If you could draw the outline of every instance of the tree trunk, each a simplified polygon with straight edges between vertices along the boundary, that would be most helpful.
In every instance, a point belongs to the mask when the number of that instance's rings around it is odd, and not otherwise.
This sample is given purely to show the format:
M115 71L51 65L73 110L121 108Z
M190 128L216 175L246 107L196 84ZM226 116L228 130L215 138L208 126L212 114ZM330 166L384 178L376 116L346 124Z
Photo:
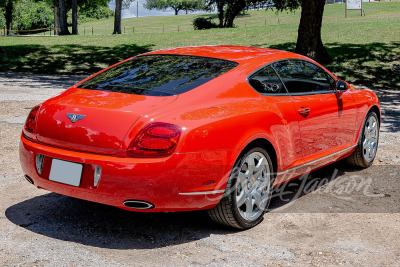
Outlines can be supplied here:
M298 32L298 37L296 47L296 53L304 55L315 60L320 63L327 63L331 61L331 59L327 51L322 42L321 35L322 18L323 16L325 1L321 0L316 1L314 0L302 0L302 6L301 17Z
M217 2L218 17L219 21L219 27L222 28L224 23L224 6L225 2L221 0Z
M65 0L59 0L59 16L60 30L59 35L69 35L70 33L68 28L67 19L67 11L65 3Z
M115 7L114 22L114 29L113 34L120 34L122 33L121 28L121 20L122 4L122 0L117 0L115 1L116 5Z
M54 19L54 35L58 35L60 30L59 15L59 9L57 1L56 2L55 0L53 9Z
M242 0L234 0L228 2L228 7L226 11L224 27L228 28L232 28L234 20L244 9L246 5L246 2Z
M72 0L72 34L74 35L78 35L78 24L77 7L77 0Z
M175 14L176 15L178 15L179 9L178 8L174 8Z
M12 22L13 4L13 0L8 0L6 7L6 13L5 15L6 21L7 35L12 35Z

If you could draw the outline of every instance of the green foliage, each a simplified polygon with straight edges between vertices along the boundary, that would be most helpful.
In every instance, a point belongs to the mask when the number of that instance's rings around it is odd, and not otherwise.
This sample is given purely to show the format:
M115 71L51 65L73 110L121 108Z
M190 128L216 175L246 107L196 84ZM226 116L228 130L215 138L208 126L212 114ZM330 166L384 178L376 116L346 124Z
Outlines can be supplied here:
M207 18L202 17L198 17L193 20L193 25L195 30L200 30L207 29L216 28L219 26L213 22L211 17Z
M230 28L234 27L233 23L235 18L248 6L248 1L246 0L207 0L208 5L211 6L216 7L218 13L219 23L219 27Z
M31 30L50 27L54 25L54 17L53 10L54 0L45 1L29 0L19 0L15 2L13 16L13 28L20 30ZM108 0L80 0L78 3L78 21L81 23L114 17L114 12L108 8ZM5 18L5 8L1 5L7 1L0 0L0 28L4 28L6 23ZM68 17L72 18L70 10ZM54 2L58 4L58 1ZM69 21L70 25L71 21Z
M137 0L122 0L122 4L121 8L124 9L129 9L131 3ZM105 1L103 0L98 0L101 1ZM107 4L106 6L108 6Z
M4 28L6 26L6 22L4 14L5 12L4 8L0 6L0 29Z
M102 19L106 19L110 18L114 16L114 11L109 9L108 6L88 6L90 7L85 6L81 6L79 7L78 8L78 23L82 23L89 22ZM68 23L72 25L72 11L70 10L68 14Z
M278 11L282 11L286 10L289 11L293 11L297 9L301 6L301 0L272 0L274 3L275 7L277 10Z
M54 21L53 11L49 5L44 1L36 2L33 0L20 0L15 3L13 15L13 24L15 29L22 30L35 29L47 27L53 25Z
M106 19L114 16L114 11L109 9L108 6L100 6L96 8L92 8L88 10L81 9L80 8L78 13L79 15L78 20L79 22L83 22L87 21L92 20Z
M233 20L238 16L247 9L253 7L263 7L267 9L275 8L277 12L278 11L285 11L283 10L291 11L295 10L301 6L301 0L207 0L208 7L211 7L217 11L219 20L219 27L223 27L227 28L234 27Z
M146 0L146 2L143 6L148 9L162 10L166 10L167 8L171 8L175 10L175 14L177 15L180 10L192 11L201 10L207 11L209 9L206 3L206 0Z

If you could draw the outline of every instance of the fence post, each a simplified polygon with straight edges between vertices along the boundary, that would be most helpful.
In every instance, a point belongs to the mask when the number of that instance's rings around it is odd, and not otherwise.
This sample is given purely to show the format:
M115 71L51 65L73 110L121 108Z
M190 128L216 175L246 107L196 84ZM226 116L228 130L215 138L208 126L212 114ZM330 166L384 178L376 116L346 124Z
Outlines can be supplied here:
M179 25L178 27L178 33L180 30Z

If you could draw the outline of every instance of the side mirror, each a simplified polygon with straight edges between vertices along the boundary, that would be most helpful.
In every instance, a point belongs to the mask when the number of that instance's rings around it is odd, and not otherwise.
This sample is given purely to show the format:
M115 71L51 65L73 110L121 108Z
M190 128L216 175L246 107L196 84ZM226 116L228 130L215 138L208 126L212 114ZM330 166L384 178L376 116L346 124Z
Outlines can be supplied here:
M335 92L336 96L338 99L342 99L343 94L346 90L350 88L350 85L346 82L342 80L337 80L336 83L335 88Z
M346 82L342 80L337 80L336 83L336 91L346 91L349 87L350 89L350 85Z

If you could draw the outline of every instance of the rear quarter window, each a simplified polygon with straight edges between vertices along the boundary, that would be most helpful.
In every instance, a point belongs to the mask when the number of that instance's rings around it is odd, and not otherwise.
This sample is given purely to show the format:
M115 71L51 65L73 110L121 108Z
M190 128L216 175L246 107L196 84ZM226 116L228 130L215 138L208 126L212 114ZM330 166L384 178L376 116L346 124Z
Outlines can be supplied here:
M120 64L99 74L80 85L79 88L86 89L109 91L142 95L160 96L177 95L189 91L211 80L236 67L238 63L230 61L213 58L181 55L148 55L144 56L140 56Z

